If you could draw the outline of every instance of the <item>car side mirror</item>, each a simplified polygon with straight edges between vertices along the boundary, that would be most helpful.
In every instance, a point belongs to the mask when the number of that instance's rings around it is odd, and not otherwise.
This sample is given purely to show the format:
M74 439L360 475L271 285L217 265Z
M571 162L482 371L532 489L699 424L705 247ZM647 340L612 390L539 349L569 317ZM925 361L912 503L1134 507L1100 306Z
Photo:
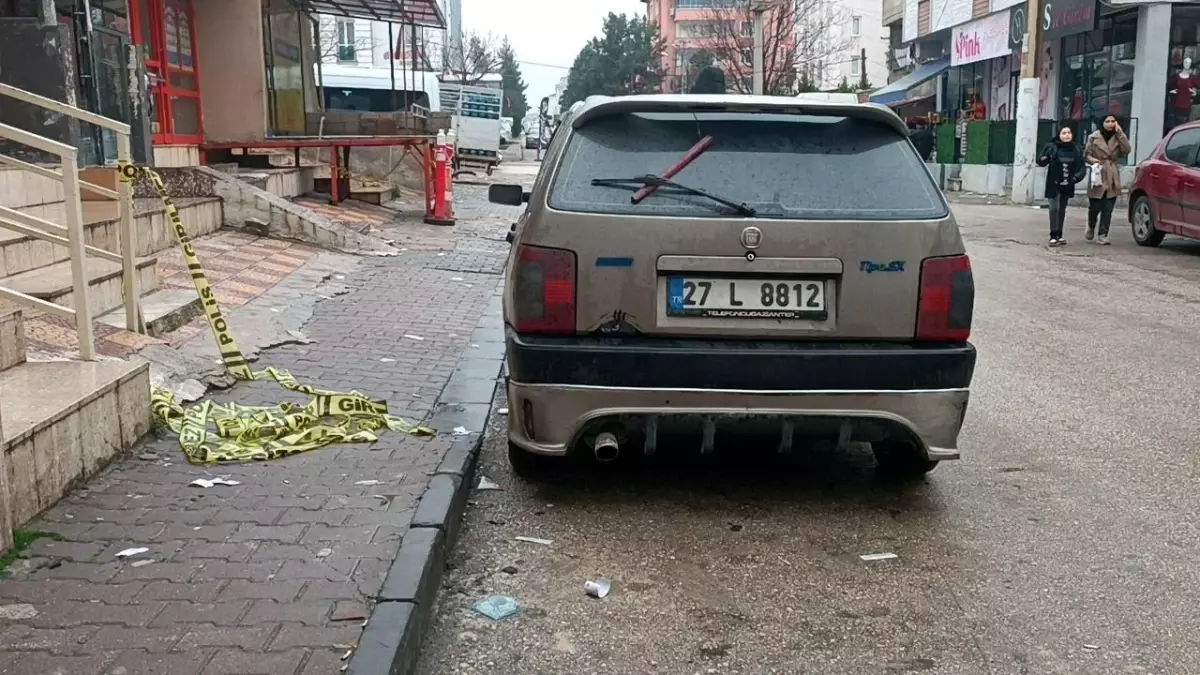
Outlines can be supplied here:
M528 194L524 192L523 187L519 185L505 184L494 184L489 187L488 198L491 203L519 206L528 201Z

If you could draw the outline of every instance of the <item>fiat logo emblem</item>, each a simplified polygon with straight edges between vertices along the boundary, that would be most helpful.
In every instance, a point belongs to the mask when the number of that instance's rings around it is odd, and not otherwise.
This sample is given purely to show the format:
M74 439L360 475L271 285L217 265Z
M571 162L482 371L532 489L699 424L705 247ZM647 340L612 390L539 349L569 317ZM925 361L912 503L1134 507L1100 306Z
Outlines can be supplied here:
M755 249L759 247L762 241L762 231L755 227L748 227L742 231L740 239L743 246L748 249Z

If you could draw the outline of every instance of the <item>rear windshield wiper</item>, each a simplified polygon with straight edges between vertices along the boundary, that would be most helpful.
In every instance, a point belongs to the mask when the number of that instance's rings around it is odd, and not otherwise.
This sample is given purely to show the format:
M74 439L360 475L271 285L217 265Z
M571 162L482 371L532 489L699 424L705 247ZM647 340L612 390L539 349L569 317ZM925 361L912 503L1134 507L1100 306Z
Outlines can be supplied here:
M732 209L739 215L753 217L757 214L756 210L748 205L723 198L701 189L681 184L659 176L646 174L629 178L597 178L591 180L591 185L596 186L624 187L640 189L644 187L666 187L684 193L703 197ZM631 203L638 203L632 197Z

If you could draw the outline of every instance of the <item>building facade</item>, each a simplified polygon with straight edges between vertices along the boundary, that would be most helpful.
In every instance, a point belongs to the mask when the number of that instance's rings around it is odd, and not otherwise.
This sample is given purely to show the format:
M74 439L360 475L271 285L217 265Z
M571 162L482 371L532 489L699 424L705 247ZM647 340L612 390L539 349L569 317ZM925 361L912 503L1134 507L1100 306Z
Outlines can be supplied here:
M1061 122L1075 127L1078 137L1097 129L1105 116L1114 114L1130 136L1134 152L1127 162L1134 163L1148 156L1167 131L1180 123L1200 118L1196 69L1200 60L1200 2L1156 3L1132 0L1048 0L1042 4L1042 43L1037 54L1038 114L1043 137ZM1024 0L887 0L882 17L890 33L891 85L872 94L872 100L894 106L902 115L932 110L945 119L1005 122L1016 119L1016 97L1027 11Z
M389 24L383 21L325 15L319 15L319 50L323 63L378 68L389 68L393 60L397 69L442 72L447 66L446 61L461 57L462 44L461 31L461 0L435 0L446 16L447 29Z
M341 7L358 16L382 16L432 25L441 25L445 11L431 0L410 0L364 5L362 0L58 0L53 2L21 0L0 3L0 81L132 125L137 159L165 167L198 165L204 145L256 142L274 136L316 134L314 120L322 109L315 80L316 61L325 59L315 47L321 23L299 8ZM79 148L83 164L102 164L115 161L115 139L97 130L88 128L53 136ZM375 59L373 37L365 60Z
M767 93L790 94L804 77L820 89L835 89L844 77L849 84L861 83L864 67L868 83L880 84L887 80L887 41L878 0L780 0L764 13L765 35L764 81ZM753 24L748 0L644 0L649 20L657 25L665 42L663 65L666 75L662 90L673 92L686 91L701 67L718 64L725 72L729 91L749 94L752 71Z

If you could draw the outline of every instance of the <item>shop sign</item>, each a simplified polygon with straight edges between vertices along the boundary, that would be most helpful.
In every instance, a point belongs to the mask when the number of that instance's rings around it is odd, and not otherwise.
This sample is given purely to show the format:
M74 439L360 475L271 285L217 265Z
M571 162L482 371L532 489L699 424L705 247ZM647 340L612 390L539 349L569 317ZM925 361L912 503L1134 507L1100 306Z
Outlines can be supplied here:
M930 0L930 22L929 33L934 33L943 30L962 25L970 21L973 13L973 0Z
M1042 10L1042 23L1043 39L1052 40L1079 33L1090 31L1096 28L1097 20L1097 0L1046 0Z
M1011 53L1009 31L1010 27L1009 14L1001 12L954 28L952 35L951 56L951 65L955 66L1005 56Z
M1022 49L1025 36L1028 30L1027 13L1027 8L1024 6L1016 6L1011 9L1009 15L1009 29L1008 36L1010 49L1014 51Z

